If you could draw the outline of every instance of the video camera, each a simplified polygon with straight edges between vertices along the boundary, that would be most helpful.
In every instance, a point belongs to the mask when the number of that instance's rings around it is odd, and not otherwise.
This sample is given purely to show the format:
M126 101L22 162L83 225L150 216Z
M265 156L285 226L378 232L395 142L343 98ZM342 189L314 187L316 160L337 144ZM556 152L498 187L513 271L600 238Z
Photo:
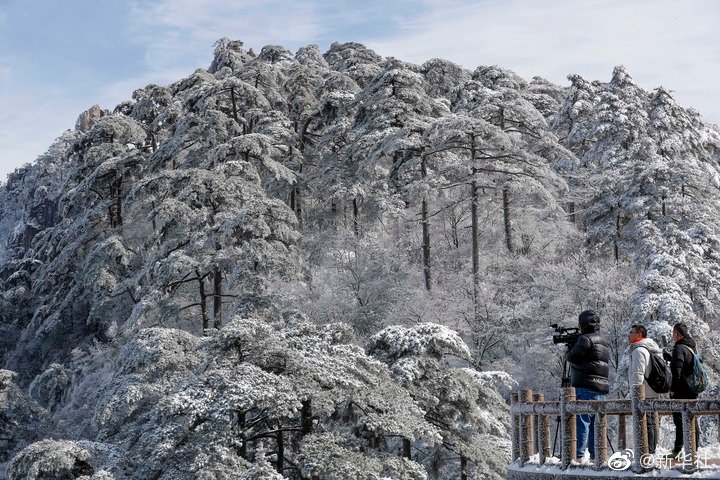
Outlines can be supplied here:
M557 324L553 324L549 326L556 332L553 336L553 343L558 344L568 344L568 348L575 343L576 343L581 335L579 327L564 327Z

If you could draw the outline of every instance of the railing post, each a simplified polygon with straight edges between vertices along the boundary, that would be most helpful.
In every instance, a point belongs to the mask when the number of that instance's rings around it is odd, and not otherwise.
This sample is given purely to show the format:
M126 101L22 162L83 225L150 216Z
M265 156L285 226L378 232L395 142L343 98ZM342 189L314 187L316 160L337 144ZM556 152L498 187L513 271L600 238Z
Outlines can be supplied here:
M645 412L640 409L640 404L645 398L644 384L631 386L631 401L633 420L634 444L634 453L632 470L636 473L643 471L642 461L641 463L642 456L648 452L648 444L647 433L646 416Z
M565 470L576 457L577 444L576 433L576 417L572 414L568 414L567 409L567 403L576 401L576 396L574 387L564 387L561 391L560 413L561 421L561 469Z
M603 468L607 461L607 415L604 411L600 411L595 414L595 447L596 451L594 453L595 459L595 467L598 471Z
M519 443L519 421L518 423L519 414L512 412L511 415L511 460L513 463L518 459L520 446ZM519 400L519 392L513 392L511 396L511 412L513 405L517 405Z
M618 447L619 451L625 450L627 446L626 443L626 415L621 413L618 417Z
M539 464L542 465L545 463L546 459L552 456L550 443L551 433L550 425L548 416L541 413L536 415L536 431L537 449L539 456ZM534 401L540 404L544 404L544 394L534 394Z
M694 420L695 415L687 409L687 403L682 413L683 439L684 454L683 469L686 472L691 472L695 470L695 464L697 457L697 449L695 433L696 423ZM689 466L687 460L690 459Z
M525 440L526 448L526 458L528 459L534 455L535 451L535 414L529 413L525 416L526 430L526 436ZM527 403L532 404L534 400L534 396L531 389L529 389L524 392L524 401Z
M519 463L521 467L533 455L533 438L532 413L522 414L520 418L520 452ZM532 404L533 398L532 391L528 389L522 391L522 403L527 404Z

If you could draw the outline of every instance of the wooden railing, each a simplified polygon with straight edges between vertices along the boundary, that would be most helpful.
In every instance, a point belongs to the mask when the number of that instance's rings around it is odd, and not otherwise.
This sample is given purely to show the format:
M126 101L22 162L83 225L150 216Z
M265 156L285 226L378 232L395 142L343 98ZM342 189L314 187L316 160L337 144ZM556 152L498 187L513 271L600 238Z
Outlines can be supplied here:
M608 468L608 415L618 416L617 437L619 450L626 449L626 418L630 416L634 435L632 472L643 472L642 455L648 455L647 414L655 411L659 416L677 412L682 413L684 453L694 461L681 464L684 472L696 471L697 447L695 440L696 417L700 415L718 415L718 428L720 436L720 398L692 400L656 399L646 399L643 384L632 388L630 399L601 400L576 400L575 389L571 387L561 389L560 401L545 401L543 394L535 394L530 390L513 393L511 402L512 438L512 463L523 467L536 452L539 457L539 464L543 465L553 456L551 440L551 418L559 418L558 431L560 467L565 471L576 458L577 441L576 436L576 414L595 414L595 469L600 470Z

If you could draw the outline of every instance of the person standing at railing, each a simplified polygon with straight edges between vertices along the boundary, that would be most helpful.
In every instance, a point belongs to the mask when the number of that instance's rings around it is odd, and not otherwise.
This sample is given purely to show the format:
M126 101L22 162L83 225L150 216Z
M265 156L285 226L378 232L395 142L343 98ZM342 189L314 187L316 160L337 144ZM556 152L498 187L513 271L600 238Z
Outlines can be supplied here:
M670 361L670 367L672 375L672 383L670 393L670 398L677 399L697 399L699 395L691 390L686 381L686 377L693 372L694 364L694 354L697 348L695 340L690 336L687 325L681 322L674 325L673 330L673 338L675 342L671 353L666 350L663 352L665 359ZM675 458L683 448L683 433L682 414L679 412L673 412L673 421L676 429L674 445L672 454ZM699 430L697 424L697 420L694 420L695 424L695 435L696 447L699 447ZM689 456L689 451L684 453Z
M606 395L609 391L609 366L610 350L607 340L599 333L600 325L600 317L592 310L586 310L579 314L579 325L581 335L573 346L567 353L567 360L570 365L570 377L571 385L576 388L576 400L604 400ZM594 462L595 452L595 415L587 414L577 415L577 456L580 460L584 455L587 447L590 451L590 459Z
M630 342L630 362L628 376L629 383L631 390L633 386L644 384L645 398L656 398L660 395L648 384L647 379L651 373L651 353L663 356L663 351L653 339L647 337L647 331L644 326L635 324L631 326L628 337ZM647 418L648 447L650 454L654 454L656 449L657 442L656 427L656 412L649 412Z

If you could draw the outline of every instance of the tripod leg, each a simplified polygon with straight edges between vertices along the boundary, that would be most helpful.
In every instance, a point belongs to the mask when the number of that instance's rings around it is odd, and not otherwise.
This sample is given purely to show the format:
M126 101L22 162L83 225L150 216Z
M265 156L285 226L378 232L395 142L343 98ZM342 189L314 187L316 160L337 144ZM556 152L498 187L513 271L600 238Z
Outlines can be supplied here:
M615 453L615 450L611 440L608 432L606 432L606 436L608 444L609 445L611 450L612 450L612 453Z

